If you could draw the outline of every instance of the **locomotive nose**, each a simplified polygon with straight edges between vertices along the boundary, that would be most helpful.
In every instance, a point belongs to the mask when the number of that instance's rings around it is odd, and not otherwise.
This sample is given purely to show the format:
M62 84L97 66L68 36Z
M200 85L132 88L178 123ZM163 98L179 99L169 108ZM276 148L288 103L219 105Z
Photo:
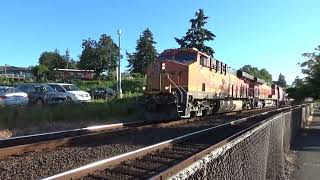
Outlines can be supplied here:
M187 69L185 65L174 61L164 60L166 61L161 61L156 63L150 68L148 69L147 76L147 83L146 90L149 91L171 92L171 90L175 89L179 86L181 85L185 85L185 84L187 73L184 73Z

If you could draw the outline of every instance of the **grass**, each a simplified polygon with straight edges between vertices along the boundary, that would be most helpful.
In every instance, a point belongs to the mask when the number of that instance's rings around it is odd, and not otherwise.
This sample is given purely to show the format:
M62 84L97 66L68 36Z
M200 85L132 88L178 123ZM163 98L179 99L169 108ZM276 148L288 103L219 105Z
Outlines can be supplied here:
M112 81L108 81L102 80L101 81L97 80L94 80L90 81L76 81L73 83L81 89L85 91L87 91L93 88L100 87L110 87L112 88L116 86L116 82Z
M17 81L13 79L0 77L0 85L5 85L5 86L9 85L8 86L21 84L22 83L28 83L33 81L29 80Z
M112 121L122 119L134 118L138 116L142 113L142 109L139 103L140 94L134 94L125 94L122 99L116 99L109 101L105 101L101 100L90 103L84 104L62 104L39 107L37 106L15 107L0 107L0 129L5 129L24 128L47 125L53 123L66 123L89 122L95 121L104 122Z
M99 100L86 104L62 104L39 107L35 106L17 107L0 107L0 129L7 129L24 128L44 126L56 123L99 122L105 122L126 119L131 119L139 116L142 112L142 108L139 102L139 98L144 94L142 89L145 84L145 77L136 77L133 79L127 80L125 79L122 81L123 97L122 99L114 99L109 101ZM111 80L93 80L91 81L74 81L73 83L85 91L95 87L110 87L116 90L116 82ZM15 82L9 79L0 79L0 83L8 85L13 85L22 82Z

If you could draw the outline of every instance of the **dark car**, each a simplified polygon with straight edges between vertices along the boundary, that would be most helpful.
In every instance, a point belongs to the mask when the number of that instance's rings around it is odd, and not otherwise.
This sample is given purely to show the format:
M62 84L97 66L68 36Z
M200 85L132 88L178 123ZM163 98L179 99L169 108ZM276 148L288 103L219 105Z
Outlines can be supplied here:
M88 91L93 99L110 99L114 98L117 94L117 92L110 88L106 88L98 87L99 88L94 88L89 91Z
M63 102L67 100L67 96L62 93L58 92L49 86L48 85L40 84L22 84L24 85L20 85L16 88L28 94L30 104L53 104Z

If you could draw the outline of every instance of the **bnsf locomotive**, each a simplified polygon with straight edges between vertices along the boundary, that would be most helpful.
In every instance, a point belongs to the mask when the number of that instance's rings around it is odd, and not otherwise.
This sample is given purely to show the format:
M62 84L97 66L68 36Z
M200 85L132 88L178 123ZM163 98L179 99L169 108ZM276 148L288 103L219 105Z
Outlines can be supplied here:
M180 117L185 118L210 114L245 110L243 109L260 108L271 106L279 106L284 100L284 92L282 88L274 84L268 85L265 81L240 70L233 70L224 63L211 57L206 54L201 52L194 48L187 49L168 49L161 53L157 62L148 67L147 74L147 83L145 91L147 99L147 109L158 112L160 111L175 114Z

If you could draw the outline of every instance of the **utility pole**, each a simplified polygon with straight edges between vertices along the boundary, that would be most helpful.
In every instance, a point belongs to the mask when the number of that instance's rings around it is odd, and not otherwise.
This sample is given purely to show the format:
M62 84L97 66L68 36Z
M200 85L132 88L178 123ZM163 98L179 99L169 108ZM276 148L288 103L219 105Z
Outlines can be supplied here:
M121 36L122 32L121 29L118 29L117 33L118 31L119 41L119 55L118 70L118 94L119 98L122 98L122 94L121 81Z

